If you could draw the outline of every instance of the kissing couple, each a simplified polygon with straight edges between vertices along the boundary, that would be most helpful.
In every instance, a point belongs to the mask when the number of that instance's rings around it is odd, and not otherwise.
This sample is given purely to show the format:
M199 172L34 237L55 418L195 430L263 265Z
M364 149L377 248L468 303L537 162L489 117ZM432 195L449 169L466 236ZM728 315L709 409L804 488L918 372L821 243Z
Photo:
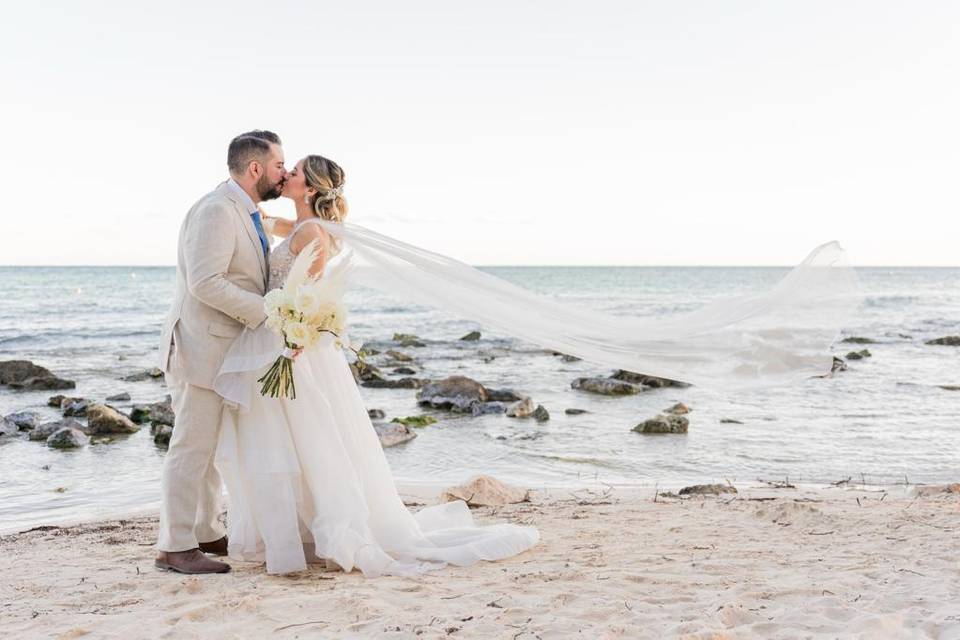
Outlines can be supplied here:
M637 308L628 315L611 315L538 295L456 260L346 222L345 172L334 160L309 154L287 172L280 138L272 132L255 129L231 140L227 155L229 179L194 204L180 227L174 299L161 333L160 360L172 398L176 424L164 463L157 567L187 573L226 573L231 567L209 555L266 563L266 572L280 574L303 570L311 561L348 571L358 568L366 576L415 574L443 567L511 557L533 547L540 540L536 528L511 524L477 526L463 500L426 507L414 514L403 504L343 350L332 341L298 353L293 367L298 382L296 399L261 395L257 384L284 345L266 324L265 298L306 262L309 273L322 281L349 273L349 283L380 289L407 302L441 307L508 335L602 365L727 391L787 384L814 384L807 379L831 374L831 345L860 302L859 284L838 242L823 243L769 290L716 299L693 311L658 316ZM296 221L264 216L258 203L279 197L291 198L296 208ZM604 230L584 224L582 243L602 247ZM226 531L219 520L222 482L230 498ZM271 249L270 235L283 239Z

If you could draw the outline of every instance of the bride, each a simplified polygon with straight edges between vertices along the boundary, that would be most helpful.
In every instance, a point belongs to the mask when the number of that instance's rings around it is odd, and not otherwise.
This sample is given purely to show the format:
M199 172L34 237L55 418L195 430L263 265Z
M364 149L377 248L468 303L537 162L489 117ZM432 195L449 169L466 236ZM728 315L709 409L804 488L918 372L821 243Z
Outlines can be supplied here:
M343 351L330 341L298 355L294 367L298 392L295 400L261 396L255 381L278 354L278 337L263 325L254 330L248 329L235 341L214 384L216 390L238 406L239 411L224 411L216 460L229 495L228 555L234 559L265 561L268 573L281 574L305 569L308 561L323 560L348 572L357 567L366 577L417 573L451 564L463 566L482 560L497 560L518 554L536 544L540 535L534 527L505 524L477 527L464 501L455 501L410 512L399 497L386 459ZM343 194L344 172L335 162L313 154L299 161L283 185L282 195L295 201L297 223L271 218L266 225L285 239L269 253L268 291L282 286L298 254L309 246L319 248L309 272L324 277L337 268L343 243L329 234L320 221L342 223L348 208Z
M374 287L416 303L445 307L483 325L560 352L621 369L727 391L799 381L831 373L830 345L859 302L858 283L838 243L823 244L767 291L713 301L696 310L670 315L614 316L544 298L458 261L345 222L344 172L336 163L320 156L306 156L290 173L281 193L296 203L297 222L269 219L274 235L287 237L269 254L268 291L282 286L300 252L320 248L308 269L326 280L350 272L350 282ZM347 571L358 568L367 576L417 573L450 564L461 565L510 557L538 543L537 529L509 524L477 527L462 500L430 507L413 514L403 505L343 352L330 341L300 354L293 368L298 391L296 400L262 397L256 382L281 351L283 340L264 326L245 330L233 344L213 385L217 393L238 411L224 411L216 460L230 495L229 555L237 559L265 561L270 574L303 570L309 560L322 559Z

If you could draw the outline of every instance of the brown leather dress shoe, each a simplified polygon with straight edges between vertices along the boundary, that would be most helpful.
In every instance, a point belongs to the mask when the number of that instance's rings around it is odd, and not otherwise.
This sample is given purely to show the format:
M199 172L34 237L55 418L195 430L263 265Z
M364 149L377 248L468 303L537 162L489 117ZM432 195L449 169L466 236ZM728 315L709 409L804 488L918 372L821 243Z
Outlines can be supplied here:
M218 556L228 556L228 538L225 536L217 540L210 542L199 542L199 550L204 553L212 554Z
M231 571L230 565L209 558L198 549L192 549L187 551L177 552L159 552L155 562L156 567L185 574L195 574L226 573Z

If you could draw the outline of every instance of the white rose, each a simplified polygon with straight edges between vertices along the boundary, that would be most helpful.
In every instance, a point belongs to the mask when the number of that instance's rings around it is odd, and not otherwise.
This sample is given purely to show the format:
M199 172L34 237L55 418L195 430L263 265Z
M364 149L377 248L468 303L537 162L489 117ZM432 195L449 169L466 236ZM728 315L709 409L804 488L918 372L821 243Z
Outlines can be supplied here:
M309 285L304 285L299 287L294 300L294 306L297 311L308 317L315 315L321 304L321 299L316 287Z
M305 347L312 342L311 329L307 324L300 322L292 322L287 325L285 332L286 341L298 347Z
M283 306L285 299L285 295L282 289L273 289L264 296L264 301L267 312L269 314L273 311L278 311Z

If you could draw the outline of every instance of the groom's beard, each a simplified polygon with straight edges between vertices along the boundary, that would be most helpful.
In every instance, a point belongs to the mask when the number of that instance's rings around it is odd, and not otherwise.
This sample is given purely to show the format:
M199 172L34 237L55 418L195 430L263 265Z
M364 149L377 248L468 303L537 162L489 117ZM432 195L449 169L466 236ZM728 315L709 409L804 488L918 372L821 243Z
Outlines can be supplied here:
M262 176L256 185L256 187L259 197L260 202L275 199L281 196L284 180L281 180L275 184L271 185L266 176Z

